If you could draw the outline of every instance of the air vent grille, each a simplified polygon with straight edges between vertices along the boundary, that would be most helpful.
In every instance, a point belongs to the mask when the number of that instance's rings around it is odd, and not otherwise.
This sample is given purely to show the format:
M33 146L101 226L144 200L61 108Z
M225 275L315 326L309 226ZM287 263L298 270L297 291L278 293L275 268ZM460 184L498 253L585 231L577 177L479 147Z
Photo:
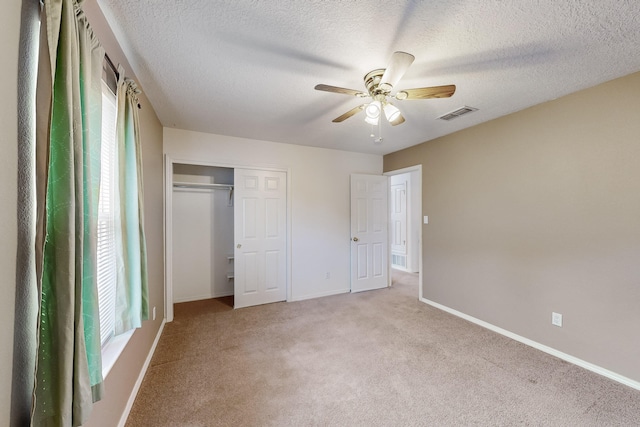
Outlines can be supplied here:
M392 254L392 265L406 268L406 256L402 255Z
M477 108L466 106L465 106L458 109L438 117L438 119L449 121L461 116L478 110Z

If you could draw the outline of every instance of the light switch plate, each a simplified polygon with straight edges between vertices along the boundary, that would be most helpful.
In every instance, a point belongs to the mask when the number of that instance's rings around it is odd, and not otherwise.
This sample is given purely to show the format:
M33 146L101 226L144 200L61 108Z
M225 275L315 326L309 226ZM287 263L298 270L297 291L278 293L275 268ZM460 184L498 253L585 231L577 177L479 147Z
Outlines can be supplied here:
M559 327L562 327L562 314L552 312L552 324Z
M428 224L428 216L424 216L423 220L424 224Z

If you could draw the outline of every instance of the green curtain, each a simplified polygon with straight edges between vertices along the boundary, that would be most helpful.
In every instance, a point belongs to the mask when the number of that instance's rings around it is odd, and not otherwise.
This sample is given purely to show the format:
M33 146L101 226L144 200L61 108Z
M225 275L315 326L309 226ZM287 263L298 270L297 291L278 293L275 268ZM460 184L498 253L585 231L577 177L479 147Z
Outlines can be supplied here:
M117 127L116 131L118 158L118 189L119 199L116 203L120 208L116 224L120 223L120 233L116 233L117 237L117 277L115 333L117 335L132 329L141 327L142 321L148 319L148 291L146 246L144 233L143 212L143 191L140 138L138 112L138 96L140 91L133 80L124 78L124 70L119 66L119 77L117 95Z
M93 402L100 399L102 392L101 354L96 279L96 242L98 195L100 174L101 116L101 76L104 51L91 30L78 0L45 0L42 8L40 59L38 75L36 165L37 212L36 265L40 298L37 360L32 419L32 426L78 426L87 421Z

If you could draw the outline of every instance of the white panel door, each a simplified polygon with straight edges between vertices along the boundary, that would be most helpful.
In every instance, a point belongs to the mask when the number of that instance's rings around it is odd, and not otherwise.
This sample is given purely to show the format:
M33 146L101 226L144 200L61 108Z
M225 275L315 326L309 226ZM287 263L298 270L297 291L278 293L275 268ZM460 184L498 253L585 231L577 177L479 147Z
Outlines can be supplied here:
M383 288L388 286L388 178L384 176L352 174L351 179L351 291L355 292Z
M234 308L240 308L286 300L286 173L281 172L241 169L235 168L234 173L234 188L235 198L234 221L235 248L234 253Z
M391 251L398 254L405 255L407 254L407 213L406 182L391 185L391 198L390 203L391 207L390 211L391 219Z

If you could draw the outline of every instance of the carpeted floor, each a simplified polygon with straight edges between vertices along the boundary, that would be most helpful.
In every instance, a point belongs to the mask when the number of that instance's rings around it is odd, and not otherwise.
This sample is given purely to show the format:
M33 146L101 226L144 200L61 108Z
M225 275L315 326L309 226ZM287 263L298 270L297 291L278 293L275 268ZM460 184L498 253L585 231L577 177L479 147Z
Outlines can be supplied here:
M127 426L448 426L468 425L485 426L537 425L544 426L640 426L640 392L597 375L417 301L417 275L394 272L393 288L354 294L346 294L292 303L279 303L234 310L230 299L209 300L175 305L175 321L167 324L129 417Z

